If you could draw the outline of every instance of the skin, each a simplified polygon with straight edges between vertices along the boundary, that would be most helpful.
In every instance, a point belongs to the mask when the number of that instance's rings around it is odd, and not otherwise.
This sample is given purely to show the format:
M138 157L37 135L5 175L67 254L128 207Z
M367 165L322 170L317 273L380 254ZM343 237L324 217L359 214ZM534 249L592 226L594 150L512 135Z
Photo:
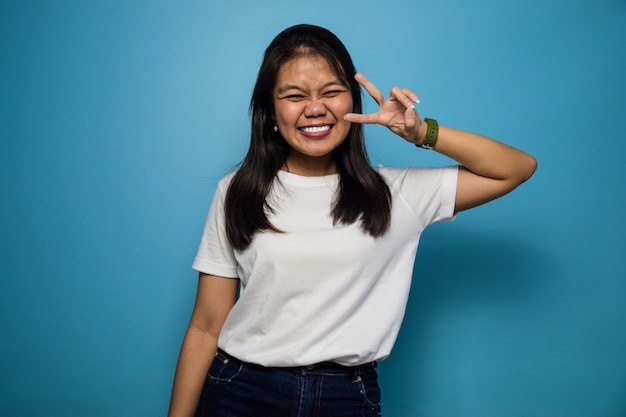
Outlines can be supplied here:
M466 210L493 200L508 193L532 176L537 166L536 160L530 155L507 145L484 136L451 128L440 126L437 140L434 150L451 158L460 164L456 195L455 212ZM378 88L361 73L357 73L355 77L380 107L378 112L370 114L359 114L349 113L344 116L345 120L355 123L374 124L381 124L409 142L420 145L425 138L427 126L415 109L415 104L420 101L415 93L405 88L394 87L386 100Z
M344 115L352 111L353 105L350 89L339 78L323 58L305 55L290 60L281 67L273 93L275 110L274 119L282 136L292 149L287 159L287 165L290 172L301 175L312 176L331 174L336 172L332 151L341 144L348 134L351 123L344 119ZM326 128L330 129L319 132L302 130L309 128Z
M227 278L204 274L200 273L199 278L196 300L188 328L185 335L179 356L173 387L168 417L181 416L190 417L194 415L199 401L202 388L208 370L217 351L217 340L225 319L235 302L238 286L238 279Z
M385 126L408 142L421 145L426 134L426 125L415 108L418 98L411 90L394 87L387 98L361 73L354 77L380 106L377 112L369 114L352 114L352 101L349 88L341 83L325 61L316 56L302 56L287 62L280 70L274 92L275 121L283 137L292 148L287 160L289 171L296 174L314 176L336 173L332 152L346 137L351 123L378 124ZM486 203L511 191L531 176L537 167L533 157L512 147L480 135L440 126L437 142L434 150L451 158L461 164L457 185L455 211L459 212ZM169 413L169 417L189 417L194 415L206 375L217 350L217 340L223 324L236 299L238 280L200 273L196 302L181 350L175 376ZM305 133L303 127L331 126L330 130L320 133Z

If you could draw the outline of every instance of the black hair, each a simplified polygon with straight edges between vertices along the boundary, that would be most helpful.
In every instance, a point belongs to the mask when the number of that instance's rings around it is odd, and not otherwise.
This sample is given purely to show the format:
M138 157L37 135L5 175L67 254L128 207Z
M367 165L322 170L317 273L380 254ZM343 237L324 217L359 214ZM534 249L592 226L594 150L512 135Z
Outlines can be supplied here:
M273 211L267 199L277 172L286 161L290 148L279 132L274 131L274 109L273 92L279 71L286 62L303 55L317 56L323 58L342 81L350 88L353 104L353 112L362 113L362 101L360 85L354 78L356 72L351 58L343 43L330 31L318 26L300 24L286 29L276 36L267 48L257 78L250 104L251 122L251 138L248 152L234 176L227 191L225 202L226 232L231 245L236 249L243 250L249 245L257 232L269 230L279 232L268 219L267 213ZM391 195L386 182L371 166L365 147L362 124L352 123L346 139L333 151L340 180L331 213L335 223L351 224L360 220L362 230L377 238L385 233L390 223Z

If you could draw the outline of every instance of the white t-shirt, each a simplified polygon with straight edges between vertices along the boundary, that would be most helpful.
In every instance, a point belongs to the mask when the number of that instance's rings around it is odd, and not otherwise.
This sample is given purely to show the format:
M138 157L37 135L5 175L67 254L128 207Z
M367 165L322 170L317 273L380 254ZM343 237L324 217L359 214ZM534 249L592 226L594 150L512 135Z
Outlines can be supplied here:
M241 283L240 296L224 323L218 342L219 348L244 361L266 366L302 366L327 361L352 366L382 359L388 356L396 339L405 311L419 238L425 227L434 222L453 218L458 167L439 168L377 169L389 185L392 196L392 212L390 228L383 237L373 238L361 230L359 222L349 225L333 225L331 207L340 176L305 177L279 171L270 194L270 203L275 212L267 215L271 223L285 233L265 232L256 234L250 246L242 251L234 250L227 239L224 222L224 199L232 174L221 180L215 193L193 268L203 273L226 277L238 277Z

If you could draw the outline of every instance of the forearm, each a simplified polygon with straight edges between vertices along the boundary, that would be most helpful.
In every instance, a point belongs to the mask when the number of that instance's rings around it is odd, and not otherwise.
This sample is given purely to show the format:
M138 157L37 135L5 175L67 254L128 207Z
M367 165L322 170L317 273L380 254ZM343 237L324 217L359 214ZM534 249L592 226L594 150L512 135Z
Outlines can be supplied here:
M492 139L476 134L446 127L440 126L437 140L434 150L451 158L456 161L466 169L480 176L496 180L506 181L516 186L528 179L533 173L536 167L536 160L531 156L524 152Z
M199 401L203 385L209 368L215 356L217 349L217 338L209 332L190 326L187 331L182 345L176 370L168 416L171 417L190 417L194 415Z

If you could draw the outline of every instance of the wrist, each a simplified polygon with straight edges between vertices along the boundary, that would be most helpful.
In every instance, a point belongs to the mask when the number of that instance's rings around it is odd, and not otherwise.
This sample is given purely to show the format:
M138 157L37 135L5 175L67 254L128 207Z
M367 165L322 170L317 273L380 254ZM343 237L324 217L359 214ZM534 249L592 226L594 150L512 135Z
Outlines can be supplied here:
M416 146L429 150L431 150L434 148L437 141L439 127L437 121L433 119L425 118L420 124L418 129L416 142L414 142Z

